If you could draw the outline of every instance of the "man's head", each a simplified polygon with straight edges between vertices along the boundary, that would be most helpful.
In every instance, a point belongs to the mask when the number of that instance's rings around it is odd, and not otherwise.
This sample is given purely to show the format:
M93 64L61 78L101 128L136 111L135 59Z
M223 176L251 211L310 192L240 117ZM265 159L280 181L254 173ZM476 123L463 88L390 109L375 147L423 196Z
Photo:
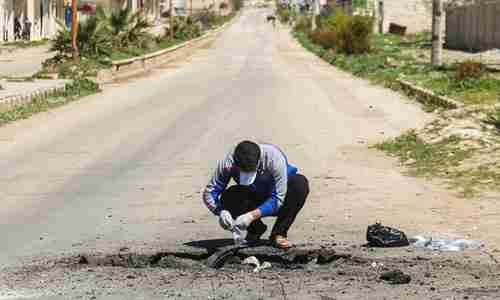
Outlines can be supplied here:
M257 167L259 163L261 153L259 145L253 142L249 141L244 141L239 143L235 149L233 157L236 166L240 168L240 185L248 185L252 184L255 180L257 173Z

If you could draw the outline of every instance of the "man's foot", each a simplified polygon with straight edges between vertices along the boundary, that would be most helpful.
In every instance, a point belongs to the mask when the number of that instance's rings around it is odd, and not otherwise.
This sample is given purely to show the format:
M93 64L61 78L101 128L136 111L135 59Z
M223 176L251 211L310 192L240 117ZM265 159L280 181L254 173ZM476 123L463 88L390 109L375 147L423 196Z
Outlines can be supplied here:
M258 242L267 229L267 227L264 223L260 223L255 226L255 232L248 232L245 241L249 244L254 244Z
M292 247L290 243L286 237L280 235L276 235L272 237L271 238L271 242L274 247L281 249L288 249Z

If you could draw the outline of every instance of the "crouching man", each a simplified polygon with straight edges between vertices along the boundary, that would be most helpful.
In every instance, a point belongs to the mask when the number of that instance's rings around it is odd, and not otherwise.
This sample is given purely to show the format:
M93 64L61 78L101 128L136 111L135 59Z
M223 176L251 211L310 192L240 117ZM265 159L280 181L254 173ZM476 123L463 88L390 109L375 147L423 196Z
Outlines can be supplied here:
M259 144L249 141L242 141L223 160L219 162L212 178L206 187L202 197L207 208L218 216L221 227L226 230L247 230L246 242L251 243L257 242L267 229L261 218L273 216L277 218L270 235L270 239L273 245L279 248L287 248L291 246L287 238L288 231L305 202L309 192L309 184L306 177L297 173L297 168L288 163L287 157L278 147L270 144ZM237 184L227 188L232 178Z

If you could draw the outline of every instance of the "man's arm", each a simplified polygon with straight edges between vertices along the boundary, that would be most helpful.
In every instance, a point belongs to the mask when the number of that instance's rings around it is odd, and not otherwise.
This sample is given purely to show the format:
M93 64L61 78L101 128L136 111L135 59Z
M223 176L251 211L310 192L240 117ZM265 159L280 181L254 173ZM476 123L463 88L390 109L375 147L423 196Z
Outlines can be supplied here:
M218 215L221 209L220 204L219 196L226 188L230 180L230 172L232 165L232 156L228 155L224 160L218 162L217 167L211 179L205 188L203 195L203 200L208 209L214 214Z
M275 185L272 191L271 197L266 200L258 209L262 217L276 215L283 204L287 192L288 172L287 167L287 163L285 158L281 153L275 155L272 160L272 163L270 171L274 179Z

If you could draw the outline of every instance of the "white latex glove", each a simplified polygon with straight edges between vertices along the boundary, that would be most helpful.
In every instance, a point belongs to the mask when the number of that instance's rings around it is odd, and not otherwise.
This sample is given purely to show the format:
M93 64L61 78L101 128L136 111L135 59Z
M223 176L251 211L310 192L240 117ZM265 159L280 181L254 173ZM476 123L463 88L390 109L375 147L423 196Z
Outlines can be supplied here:
M246 242L244 238L243 239L243 234L241 230L237 227L235 226L231 229L233 236L233 238L235 245L239 246L245 243Z
M241 215L237 218L234 224L234 226L241 230L246 230L255 219L254 214L253 216L252 212L248 212L248 213Z
M225 210L222 210L219 214L219 223L221 227L225 230L231 230L234 226L234 221L229 211Z

